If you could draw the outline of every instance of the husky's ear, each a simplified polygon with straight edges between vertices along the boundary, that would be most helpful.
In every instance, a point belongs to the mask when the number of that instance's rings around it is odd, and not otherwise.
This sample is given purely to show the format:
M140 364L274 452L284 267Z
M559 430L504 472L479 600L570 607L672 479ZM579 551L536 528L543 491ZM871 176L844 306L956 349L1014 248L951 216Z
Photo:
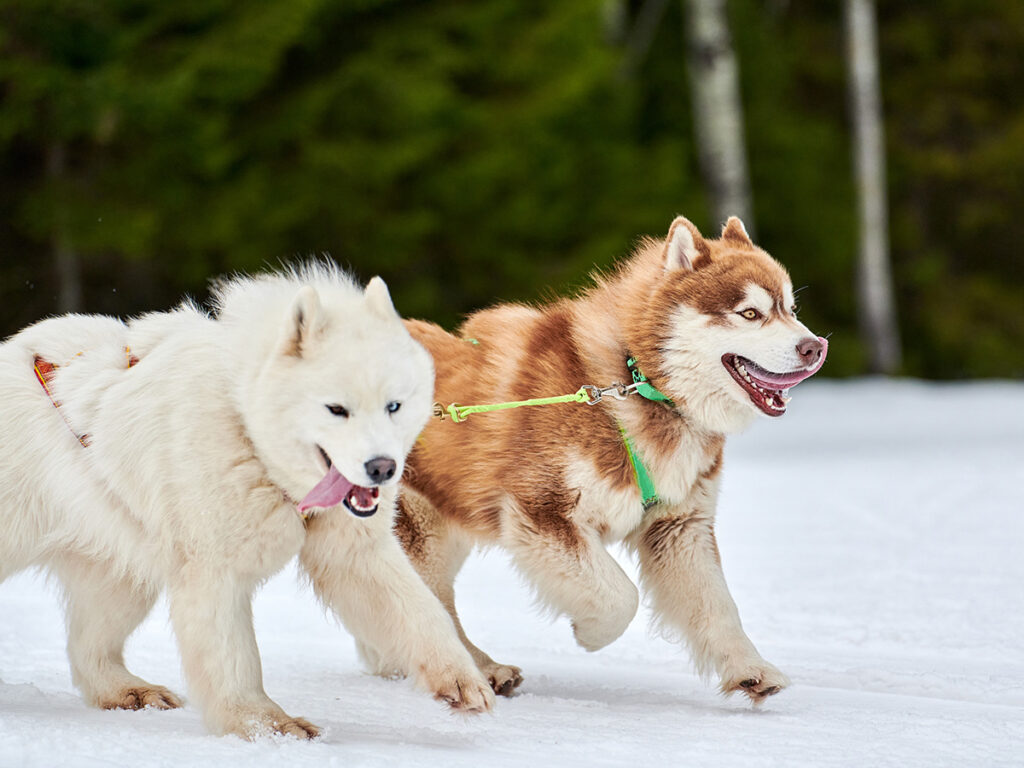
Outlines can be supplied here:
M664 264L667 271L679 270L692 271L699 265L699 260L710 259L710 248L694 224L684 217L679 216L672 222L665 242L664 257Z
M312 286L306 285L298 291L289 309L279 345L280 352L285 355L301 357L305 348L313 338L318 334L322 311L318 293Z
M726 240L737 246L754 248L754 244L750 238L742 222L738 217L730 216L727 221L723 229L721 237Z
M369 309L382 319L400 319L393 305L387 285L380 276L375 276L368 283L364 291L366 302Z

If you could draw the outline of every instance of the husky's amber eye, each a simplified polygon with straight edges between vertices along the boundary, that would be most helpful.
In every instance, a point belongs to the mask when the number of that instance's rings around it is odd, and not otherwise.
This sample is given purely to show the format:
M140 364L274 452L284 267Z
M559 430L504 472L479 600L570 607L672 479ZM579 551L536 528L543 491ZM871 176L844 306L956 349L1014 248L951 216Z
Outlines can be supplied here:
M401 407L401 403L396 401L392 401L387 404L386 409L388 413L393 414L397 412Z
M348 410L342 406L338 404L329 404L325 406L330 413L336 416L343 418L347 418L349 414Z
M738 313L744 318L751 321L759 319L762 317L761 313L757 310L753 308L748 308L743 310Z

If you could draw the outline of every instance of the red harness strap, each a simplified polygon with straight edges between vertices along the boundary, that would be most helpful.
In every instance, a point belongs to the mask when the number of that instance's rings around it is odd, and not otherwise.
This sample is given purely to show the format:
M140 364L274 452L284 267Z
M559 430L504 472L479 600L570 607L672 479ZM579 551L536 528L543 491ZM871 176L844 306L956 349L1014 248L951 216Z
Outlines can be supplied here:
M36 378L72 434L84 448L90 445L90 436L86 434L78 435L61 409L61 404L54 396L50 384L59 367L38 355L34 355L34 371ZM130 368L139 362L139 358L131 353L129 348L125 347L127 367Z

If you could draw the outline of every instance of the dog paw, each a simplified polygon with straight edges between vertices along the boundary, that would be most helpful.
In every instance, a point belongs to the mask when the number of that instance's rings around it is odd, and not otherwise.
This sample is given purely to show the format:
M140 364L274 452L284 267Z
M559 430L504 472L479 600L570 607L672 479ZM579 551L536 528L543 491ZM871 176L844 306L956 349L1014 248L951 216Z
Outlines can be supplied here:
M434 692L434 698L446 703L452 710L467 714L476 714L491 711L495 702L495 695L490 684L479 675L461 675L451 672L439 676L436 683L430 686Z
M495 694L507 697L511 697L523 681L521 668L509 665L492 664L480 670L486 676Z
M577 619L572 620L572 625L574 636L578 644L590 653L605 647L620 637L626 627L596 619Z
M774 695L790 685L788 677L768 662L761 661L734 672L722 680L721 689L724 694L729 695L740 692L748 696L752 702L756 705L761 703L770 696Z
M164 686L151 685L131 686L123 689L113 696L101 698L97 703L100 708L107 709L115 709L138 710L148 708L166 710L183 707L183 703L180 698Z
M238 721L221 729L225 733L232 733L239 736L248 741L253 741L263 738L277 736L284 736L293 737L303 741L318 737L320 733L319 728L303 718L291 717L280 711L262 711L239 717Z
M272 726L273 732L278 734L290 736L303 740L314 739L320 735L320 729L303 718L288 718L274 722Z

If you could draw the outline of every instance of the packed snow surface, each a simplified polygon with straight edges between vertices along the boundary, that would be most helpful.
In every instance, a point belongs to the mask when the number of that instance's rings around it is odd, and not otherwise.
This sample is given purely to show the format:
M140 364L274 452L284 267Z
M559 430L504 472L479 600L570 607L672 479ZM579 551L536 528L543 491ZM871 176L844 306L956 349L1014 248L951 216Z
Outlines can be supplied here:
M390 681L363 674L350 636L323 612L291 566L261 589L254 606L267 690L289 714L305 716L323 728L322 738L309 744L279 737L252 743L207 734L194 707L173 711L99 711L85 707L70 681L57 591L38 574L23 573L0 585L0 766L401 766L885 766L1022 766L1024 756L1024 383L942 385L874 380L842 383L815 380L796 389L789 413L728 440L717 530L725 571L748 632L764 656L790 675L794 685L756 710L739 698L725 699L694 673L684 649L651 634L644 610L619 640L593 655L575 647L566 618L551 621L533 609L531 595L499 550L471 557L457 583L459 605L469 636L498 660L522 666L526 679L517 697L500 700L493 716L457 717L406 681ZM127 665L143 678L186 692L163 601L128 643Z

